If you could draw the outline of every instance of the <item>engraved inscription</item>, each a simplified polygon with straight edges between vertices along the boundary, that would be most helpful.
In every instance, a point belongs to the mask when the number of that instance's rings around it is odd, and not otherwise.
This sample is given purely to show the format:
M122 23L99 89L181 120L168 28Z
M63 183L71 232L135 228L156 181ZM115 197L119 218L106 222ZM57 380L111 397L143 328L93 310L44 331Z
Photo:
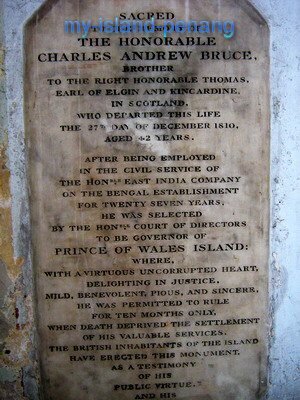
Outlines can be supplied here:
M266 386L267 332L269 184L268 31L266 24L248 2L231 0L213 1L204 0L184 2L100 0L86 2L51 0L42 7L26 26L25 112L29 166L33 259L35 269L39 344L45 398L50 400L221 399L239 399L248 400L260 398ZM165 37L160 29L153 32L100 33L94 28L86 35L64 32L64 20L90 20L97 13L107 19L146 19L150 14L159 26L165 20L234 20L237 30L230 40L220 33L172 32Z

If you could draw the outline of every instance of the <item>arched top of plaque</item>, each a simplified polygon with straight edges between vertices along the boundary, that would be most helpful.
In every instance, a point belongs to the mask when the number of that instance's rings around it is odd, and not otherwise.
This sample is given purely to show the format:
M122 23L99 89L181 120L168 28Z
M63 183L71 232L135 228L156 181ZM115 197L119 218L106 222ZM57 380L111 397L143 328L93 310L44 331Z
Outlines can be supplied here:
M250 0L218 0L214 1L208 0L198 0L174 1L166 7L164 0L159 0L150 5L144 0L145 7L142 1L139 2L138 7L135 1L131 0L113 0L108 2L105 0L99 0L88 2L83 2L80 0L46 0L32 15L25 24L25 31L32 25L35 25L41 22L42 19L55 8L64 4L69 4L73 10L78 10L73 13L77 18L84 9L89 9L95 12L96 8L101 5L107 8L107 3L112 3L115 9L121 9L126 4L130 8L144 9L146 7L152 10L156 7L163 7L170 9L175 9L179 2L185 8L192 9L192 18L195 18L195 13L198 9L200 18L201 16L201 9L205 8L206 10L212 6L215 11L215 4L219 9L227 7L232 10L231 18L233 19L238 10L242 10L255 24L268 27L267 21L257 8L252 3ZM93 14L88 17L90 18L97 18L102 15L100 7L97 15ZM71 15L67 18L71 19Z

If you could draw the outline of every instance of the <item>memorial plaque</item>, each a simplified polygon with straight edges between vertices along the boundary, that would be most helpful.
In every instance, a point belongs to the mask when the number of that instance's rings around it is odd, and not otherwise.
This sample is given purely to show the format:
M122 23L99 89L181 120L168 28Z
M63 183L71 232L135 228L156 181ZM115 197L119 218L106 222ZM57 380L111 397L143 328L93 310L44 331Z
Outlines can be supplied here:
M101 0L85 1L53 0L46 3L29 21L25 30L25 113L29 171L33 258L35 273L39 350L45 400L121 400L150 399L207 400L260 399L266 387L268 310L269 124L268 50L269 36L266 23L248 2L232 0L165 1Z

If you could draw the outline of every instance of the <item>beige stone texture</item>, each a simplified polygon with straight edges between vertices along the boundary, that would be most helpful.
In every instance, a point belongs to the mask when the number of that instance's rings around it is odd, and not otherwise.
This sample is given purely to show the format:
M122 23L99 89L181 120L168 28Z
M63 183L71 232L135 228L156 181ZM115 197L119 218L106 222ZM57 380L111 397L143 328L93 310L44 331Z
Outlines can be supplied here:
M29 167L33 257L35 271L39 345L45 400L121 400L175 398L179 400L249 400L261 398L266 388L268 313L269 161L269 33L264 19L245 1L224 0L174 1L49 1L30 19L25 31L25 112ZM109 34L90 33L86 39L80 34L64 33L64 20L112 19L122 13L146 12L174 13L176 20L234 20L236 25L235 37L227 39L221 34L171 33L169 45L158 45L163 33ZM130 41L134 37L152 40L152 45L120 46L120 39ZM162 67L160 71L126 72L125 67L153 66ZM90 38L108 38L109 46L89 46ZM200 37L207 45L185 45L186 37ZM103 78L117 79L115 85ZM138 84L136 78L143 78L146 83Z

